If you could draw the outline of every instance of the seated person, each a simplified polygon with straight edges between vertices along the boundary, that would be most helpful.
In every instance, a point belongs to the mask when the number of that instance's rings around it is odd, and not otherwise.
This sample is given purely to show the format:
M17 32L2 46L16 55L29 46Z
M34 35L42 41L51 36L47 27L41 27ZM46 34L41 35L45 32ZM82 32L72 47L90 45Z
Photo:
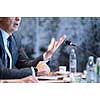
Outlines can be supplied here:
M21 46L20 40L21 42L20 36L17 35L19 34L12 34L17 31L20 25L21 19L20 17L0 17L0 79L18 79L29 76L31 75L35 77L37 75L46 75L50 72L50 68L47 66L45 62L48 62L51 58L54 53L58 47L62 44L66 37L66 35L64 35L57 41L56 42L53 38L47 50L45 53L34 60L30 60L26 54L24 50Z

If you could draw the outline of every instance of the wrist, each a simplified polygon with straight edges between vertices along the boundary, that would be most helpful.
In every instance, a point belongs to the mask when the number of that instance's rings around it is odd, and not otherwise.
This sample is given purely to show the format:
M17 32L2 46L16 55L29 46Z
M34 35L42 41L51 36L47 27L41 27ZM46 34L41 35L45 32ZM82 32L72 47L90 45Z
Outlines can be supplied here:
M51 58L50 54L49 56L48 53L49 52L45 52L43 55L43 62L44 60L46 64Z

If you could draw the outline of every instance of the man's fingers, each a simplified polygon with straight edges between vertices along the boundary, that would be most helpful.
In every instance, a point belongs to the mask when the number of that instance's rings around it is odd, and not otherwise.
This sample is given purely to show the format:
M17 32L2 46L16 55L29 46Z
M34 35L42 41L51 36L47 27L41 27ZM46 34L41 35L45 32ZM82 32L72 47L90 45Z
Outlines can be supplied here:
M55 50L63 43L66 38L66 35L63 35L59 40L55 42Z
M38 72L38 76L46 76L50 73L49 72L45 71L40 71L42 72Z
M34 77L33 76L32 82L34 83L38 83L39 82L38 79L37 79Z
M48 51L50 51L53 47L54 49L55 42L55 38L52 38L49 46L48 47Z
M66 35L64 35L60 38L59 43L60 44L62 44L66 38Z
M40 61L36 67L38 69L38 73L39 72L43 71L50 72L50 70L49 66L45 63L43 62L45 61Z
M19 80L22 80L23 83L38 83L38 79L37 81L36 77L30 76L28 76L22 79Z
M52 37L50 45L48 47L48 51L53 50L51 49L56 49L54 51L62 44L66 37L66 35L64 35L57 41L56 42L54 37L53 39Z

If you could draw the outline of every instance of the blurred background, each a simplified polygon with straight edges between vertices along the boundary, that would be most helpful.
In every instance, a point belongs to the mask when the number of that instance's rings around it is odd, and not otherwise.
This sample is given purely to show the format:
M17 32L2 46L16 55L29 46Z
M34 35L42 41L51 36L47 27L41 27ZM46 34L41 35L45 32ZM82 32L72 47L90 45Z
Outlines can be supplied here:
M77 64L78 62L77 69L78 71L82 71L86 69L86 65L88 58L91 54L86 51L89 51L93 53L98 56L100 56L100 18L98 17L22 17L22 20L21 25L17 33L21 35L22 38L21 39L22 44L26 51L27 55L31 58L35 58L46 51L48 46L50 42L52 37L53 37L57 40L58 39L64 34L68 35L67 36L67 40L69 40L73 42L75 44L79 46L85 50L80 50L79 48L71 46L69 46L64 43L59 47L49 63L50 68L51 66L51 71L55 71L58 70L58 66L64 65L67 66L67 70L69 70L69 54L71 49L73 48L76 50L77 58ZM96 57L95 58L96 60Z

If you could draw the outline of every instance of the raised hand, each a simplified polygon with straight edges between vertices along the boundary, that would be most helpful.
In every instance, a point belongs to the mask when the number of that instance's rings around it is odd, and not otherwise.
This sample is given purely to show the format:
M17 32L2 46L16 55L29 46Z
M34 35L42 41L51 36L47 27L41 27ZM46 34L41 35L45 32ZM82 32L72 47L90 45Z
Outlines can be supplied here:
M46 53L45 56L46 59L50 59L59 46L63 43L66 38L66 35L64 35L57 41L55 41L55 38L52 38L51 43L49 45Z

